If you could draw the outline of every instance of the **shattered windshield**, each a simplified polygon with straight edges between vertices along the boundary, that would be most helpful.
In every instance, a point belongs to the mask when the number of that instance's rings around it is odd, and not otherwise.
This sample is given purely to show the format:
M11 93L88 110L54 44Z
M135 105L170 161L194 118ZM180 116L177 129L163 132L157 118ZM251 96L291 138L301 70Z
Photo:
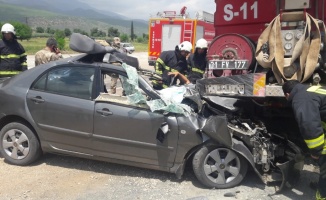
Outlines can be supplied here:
M181 114L185 115L189 115L192 111L192 110L188 105L181 103L184 98L184 96L187 92L186 87L182 86L174 87L167 88L159 91L159 96L160 94L161 99L151 100L146 100L144 96L142 95L141 90L138 85L138 79L139 77L136 69L124 63L123 62L122 67L127 71L128 78L121 76L120 77L123 81L123 86L126 95L130 104L137 104L146 103L149 107L152 112L161 110L163 111Z

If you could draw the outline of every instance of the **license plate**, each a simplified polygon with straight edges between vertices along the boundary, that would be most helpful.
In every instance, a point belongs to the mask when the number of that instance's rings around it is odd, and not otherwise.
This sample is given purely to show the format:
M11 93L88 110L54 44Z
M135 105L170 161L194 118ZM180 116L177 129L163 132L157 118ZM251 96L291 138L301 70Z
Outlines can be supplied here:
M226 69L237 70L241 70L248 69L248 60L217 60L213 61L209 61L209 69Z
M215 84L211 85L206 85L206 93L209 94L217 95L220 94L224 94L243 95L244 93L244 88L245 88L244 84Z

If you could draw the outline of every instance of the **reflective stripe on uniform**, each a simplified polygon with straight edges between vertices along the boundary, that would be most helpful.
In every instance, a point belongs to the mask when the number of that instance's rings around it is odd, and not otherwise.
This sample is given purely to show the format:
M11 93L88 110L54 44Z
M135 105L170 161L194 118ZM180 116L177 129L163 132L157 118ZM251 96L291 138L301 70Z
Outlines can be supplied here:
M326 155L326 140L325 143L323 150L321 154Z
M325 135L323 134L318 137L314 139L309 139L305 140L306 143L309 149L313 149L324 144L325 142Z
M0 75L13 75L18 74L21 72L19 71L0 71Z
M163 71L159 69L159 65L157 63L159 63L164 66L165 65L163 61L159 58L158 58L156 62L157 62L156 65L155 64L155 69L156 73L162 75L163 73Z
M326 200L326 197L321 197L319 190L317 190L316 195L316 200Z
M27 64L28 63L24 62L20 65L25 66L27 66Z
M192 68L192 71L195 72L199 73L204 74L205 71L201 70L197 68Z
M15 54L1 55L0 58L2 59L6 59L19 58L27 55L24 53L20 55Z
M175 72L177 72L177 70L172 69L168 66L166 65L162 59L158 58L157 61L157 62L161 64L165 70ZM158 70L157 67L156 65L156 70Z
M163 73L161 70L157 70L156 68L156 73L160 75L164 74Z
M326 95L326 90L321 88L321 86L312 86L307 89L308 92L312 92L320 94Z
M168 85L164 84L163 83L156 80L153 80L152 82L153 86L160 87L162 87L164 89L170 87Z

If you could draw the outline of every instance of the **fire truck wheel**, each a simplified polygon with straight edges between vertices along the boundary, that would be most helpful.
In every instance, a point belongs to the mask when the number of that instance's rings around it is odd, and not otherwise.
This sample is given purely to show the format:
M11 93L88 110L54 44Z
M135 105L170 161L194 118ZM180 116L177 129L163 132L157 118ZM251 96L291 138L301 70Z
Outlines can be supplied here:
M201 183L210 188L224 189L233 187L239 184L244 178L247 172L248 167L248 163L243 157L232 150L221 146L213 145L208 145L202 147L195 155L192 163L194 172L197 178Z

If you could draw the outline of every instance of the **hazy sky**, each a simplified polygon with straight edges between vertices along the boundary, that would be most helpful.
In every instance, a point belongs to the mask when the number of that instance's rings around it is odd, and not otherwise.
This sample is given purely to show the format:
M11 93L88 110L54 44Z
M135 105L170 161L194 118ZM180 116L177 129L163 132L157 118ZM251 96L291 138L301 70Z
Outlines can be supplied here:
M205 11L214 14L216 7L215 0L143 0L139 1L133 0L117 0L113 1L103 0L91 0L93 1L85 0L80 0L80 1L88 4L95 8L102 10L109 10L133 19L141 19L148 20L152 14L153 17L155 17L157 12L168 11L175 11L179 12L183 6L187 6L187 13L189 13L190 17L195 17L196 11Z

